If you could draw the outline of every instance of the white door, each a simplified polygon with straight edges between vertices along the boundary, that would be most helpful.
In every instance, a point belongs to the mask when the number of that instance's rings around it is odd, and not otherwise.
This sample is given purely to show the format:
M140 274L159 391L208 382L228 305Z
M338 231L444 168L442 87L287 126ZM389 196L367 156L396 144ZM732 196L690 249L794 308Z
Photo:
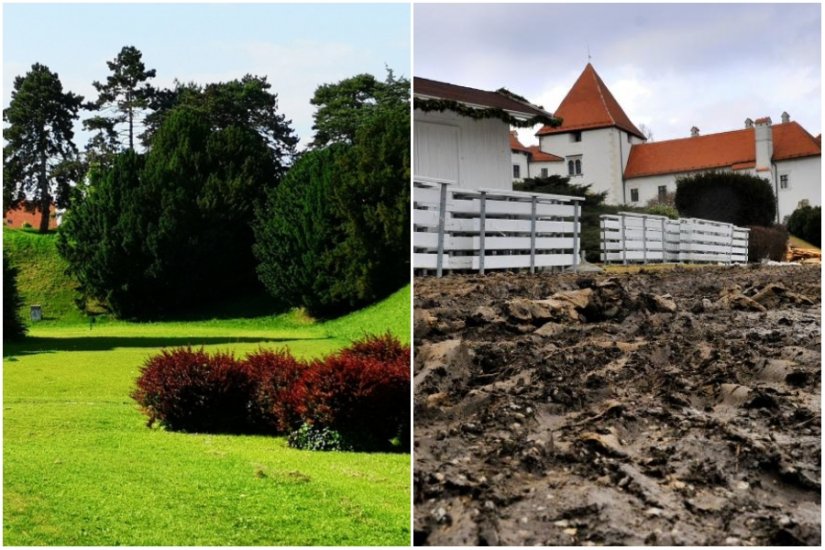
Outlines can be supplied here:
M459 183L459 141L460 137L459 128L454 126L424 122L416 122L414 126L414 175Z

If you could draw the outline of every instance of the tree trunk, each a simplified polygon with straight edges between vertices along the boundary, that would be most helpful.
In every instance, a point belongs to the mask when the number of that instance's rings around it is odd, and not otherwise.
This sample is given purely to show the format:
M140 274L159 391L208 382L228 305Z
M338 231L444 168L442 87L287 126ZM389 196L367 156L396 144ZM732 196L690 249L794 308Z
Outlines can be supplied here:
M41 158L40 205L41 215L39 230L40 233L47 233L49 229L51 198L49 191L47 172L47 163L45 153L41 153Z

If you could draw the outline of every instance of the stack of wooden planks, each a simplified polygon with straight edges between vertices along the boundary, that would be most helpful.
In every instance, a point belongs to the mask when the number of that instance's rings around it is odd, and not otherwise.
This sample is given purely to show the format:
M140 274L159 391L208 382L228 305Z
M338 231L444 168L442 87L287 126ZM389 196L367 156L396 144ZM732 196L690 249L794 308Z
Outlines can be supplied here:
M789 246L786 254L785 261L794 262L799 262L805 264L821 264L822 257L822 253L820 250L794 247L795 246Z

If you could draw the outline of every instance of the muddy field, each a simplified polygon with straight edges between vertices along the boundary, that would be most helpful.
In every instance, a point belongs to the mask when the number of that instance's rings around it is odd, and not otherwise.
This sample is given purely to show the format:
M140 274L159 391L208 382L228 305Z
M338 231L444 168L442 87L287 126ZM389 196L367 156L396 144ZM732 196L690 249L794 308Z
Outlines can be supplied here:
M819 265L790 267L717 267L616 275L501 274L415 279L415 544L420 545L627 545L818 545L821 541L820 518L821 392L820 315L821 298Z

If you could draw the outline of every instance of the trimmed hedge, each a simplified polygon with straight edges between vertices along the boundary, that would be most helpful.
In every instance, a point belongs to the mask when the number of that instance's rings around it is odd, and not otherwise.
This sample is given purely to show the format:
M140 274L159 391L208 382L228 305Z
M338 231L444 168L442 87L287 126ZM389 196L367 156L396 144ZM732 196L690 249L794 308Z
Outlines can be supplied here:
M323 359L308 361L297 360L286 351L257 351L240 360L222 352L212 355L187 348L163 352L149 359L142 369L133 396L148 417L148 426L157 423L171 430L190 432L292 434L291 444L309 448L328 448L318 443L319 439L339 438L333 449L390 450L396 445L408 449L410 429L410 348L402 345L391 335L364 338L351 346Z
M776 212L776 199L770 184L765 180L756 176L727 172L708 172L678 178L675 199L675 205L682 217L693 217L733 224L739 226L772 226Z
M791 234L808 242L818 247L821 247L821 206L812 207L807 205L798 208L792 213L788 220L787 225L788 230Z
M789 234L787 230L781 225L769 227L751 226L750 231L748 249L748 262L759 262L765 259L776 261L781 261L785 256Z

